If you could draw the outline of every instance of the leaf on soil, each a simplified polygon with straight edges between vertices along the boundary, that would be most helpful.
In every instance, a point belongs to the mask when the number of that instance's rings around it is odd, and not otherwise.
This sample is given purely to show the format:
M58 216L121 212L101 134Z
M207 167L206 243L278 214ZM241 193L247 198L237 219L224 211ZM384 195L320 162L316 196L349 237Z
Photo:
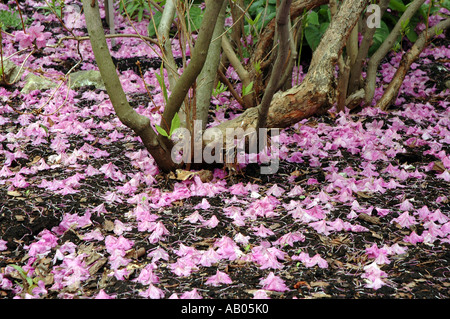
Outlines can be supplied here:
M7 191L7 195L15 197L21 196L22 194L20 192L16 191Z
M169 178L172 179L176 179L182 181L188 180L194 178L195 176L199 176L201 181L204 183L208 182L212 180L213 176L212 172L208 170L202 170L195 172L180 169L176 169L176 177L174 173L169 174Z
M379 218L375 216L371 216L367 214L363 213L360 213L358 217L358 219L360 219L364 221L369 222L369 223L378 225L381 224Z

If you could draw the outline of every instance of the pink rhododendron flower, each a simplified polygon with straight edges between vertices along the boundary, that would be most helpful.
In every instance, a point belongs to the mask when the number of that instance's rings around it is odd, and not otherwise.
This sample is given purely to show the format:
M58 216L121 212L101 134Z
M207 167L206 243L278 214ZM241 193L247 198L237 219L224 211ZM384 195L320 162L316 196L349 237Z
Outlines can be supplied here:
M35 257L39 255L45 255L49 253L51 249L57 246L57 243L58 239L54 234L49 231L45 229L38 236L39 240L36 242L32 243L24 248L29 248L28 255L32 257Z
M167 261L169 258L169 254L163 249L164 248L158 247L146 255L152 258L152 260L151 262L153 263L161 259Z
M7 249L7 245L6 247L7 241L3 240L0 239L0 251L3 251Z
M418 243L419 242L423 242L423 237L418 235L415 231L412 231L411 234L404 237L404 241L407 242L408 242L414 245Z
M117 250L127 251L127 250L131 249L134 244L134 242L122 236L116 237L109 235L105 238L105 246L107 250L110 254Z
M198 268L189 255L185 257L183 257L176 259L178 260L174 263L170 264L170 268L172 272L181 277L189 276L193 271L197 271L199 269Z
M97 295L96 294L95 299L114 299L114 297L110 295L108 295L102 288Z
M391 223L395 222L399 224L400 226L409 228L411 226L417 224L417 223L414 217L409 215L409 213L410 212L406 211L399 216L400 217L394 218L391 222Z
M159 278L153 273L153 271L156 267L153 263L145 266L141 271L139 275L136 279L132 280L142 284L145 285L155 284L159 282Z
M239 233L234 236L234 241L237 243L239 243L245 246L248 245L250 237L251 236L244 236L243 234Z
M268 296L266 291L264 290L258 290L253 293L253 299L270 299L270 297Z
M191 291L183 293L180 297L180 299L203 299L203 298L198 292L195 288Z
M366 287L371 288L376 290L385 285L381 278L383 277L387 277L387 274L379 268L376 262L374 262L364 267L365 272L361 277L366 279L367 281Z
M99 229L96 229L83 235L83 240L88 241L95 240L100 241L104 239L104 237L102 233Z
M230 238L226 236L222 236L224 237L217 239L213 246L217 248L217 252L221 258L229 259L230 260L234 260L238 258L242 253L240 250L238 245Z
M273 243L276 245L282 245L280 246L288 245L292 247L294 243L299 241L303 242L305 240L305 236L299 232L297 232L291 233L291 232L282 236L277 240Z
M242 183L232 185L229 189L230 193L234 195L247 195L248 193L248 189L245 187L244 187Z
M206 220L201 224L205 227L210 228L214 228L218 225L219 221L215 215L214 215L208 220Z
M34 43L36 44L37 48L41 48L45 47L47 40L52 34L49 32L43 32L45 27L38 22L28 28L26 33L22 31L16 32L15 36L17 41L19 41L19 47L22 49L30 46Z
M272 272L270 272L268 276L265 278L260 280L260 285L262 285L262 289L281 292L288 291L289 289L281 278L277 276Z
M115 234L121 236L124 232L131 231L132 227L130 226L125 225L125 224L118 220L115 220L114 223L115 226L113 231L114 231Z
M189 221L191 223L197 223L195 222L199 221L203 222L204 220L203 218L197 210L193 212L195 213L190 214L189 216L184 219L185 220Z
M401 203L399 208L401 209L399 210L406 211L412 211L414 208L413 204L407 199Z
M162 222L157 222L152 230L152 232L148 239L151 244L154 244L160 241L164 241L165 240L164 236L166 236L170 234L168 230L165 227Z
M44 281L40 280L39 279L38 286L32 289L32 294L36 296L41 297L47 295L48 292L47 291L45 288L45 284Z
M208 201L204 198L203 198L201 203L197 204L194 208L195 209L201 209L205 210L210 208L211 206Z
M265 227L262 224L258 227L253 227L254 233L255 235L263 238L274 235L274 232L271 230Z
M267 195L271 195L276 197L280 197L285 191L284 189L280 187L276 184L273 185L273 186L268 189L266 193Z
M300 261L307 267L313 267L317 265L321 268L327 268L328 264L326 260L322 258L321 258L319 254L317 254L311 258L308 253L302 252L297 256L292 256L292 260L296 260Z
M436 221L441 224L443 224L449 221L449 219L446 215L442 213L440 209L438 209L433 212L433 213L428 216L430 221Z
M225 273L218 270L217 270L215 275L209 277L205 283L207 285L218 286L222 284L231 284L232 282L231 278Z
M209 267L218 262L219 260L220 262L221 257L213 248L209 248L208 250L203 252L200 259L199 264L205 267Z
M436 175L436 177L444 180L445 181L450 182L450 174L448 170L445 170L443 173L439 174Z
M318 221L309 223L310 226L314 228L317 232L325 235L329 235L331 230L333 230L332 227L328 226L326 220L320 220Z
M150 284L147 290L139 292L139 295L146 298L155 299L159 299L164 298L164 292L160 289L151 284Z
M386 285L385 282L383 282L381 278L377 277L376 276L373 280L369 278L367 280L367 284L364 286L367 288L371 288L376 290L380 288L385 285Z

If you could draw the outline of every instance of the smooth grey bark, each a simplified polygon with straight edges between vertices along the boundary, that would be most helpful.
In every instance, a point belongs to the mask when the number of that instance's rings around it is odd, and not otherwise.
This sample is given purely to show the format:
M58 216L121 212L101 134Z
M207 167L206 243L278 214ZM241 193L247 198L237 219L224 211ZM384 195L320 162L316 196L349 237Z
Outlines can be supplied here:
M132 108L128 102L119 79L117 72L109 51L100 17L98 2L95 0L83 0L83 7L90 40L96 61L105 84L106 89L116 114L122 123L133 130L141 139L143 143L156 162L159 168L166 172L174 169L175 165L171 158L170 150L160 144L155 133L150 124L150 120L146 117L139 114Z
M393 46L396 40L400 34L401 27L403 23L407 20L412 18L415 13L426 0L415 0L409 5L396 24L389 35L372 56L368 64L365 87L365 105L371 105L374 95L376 83L376 75L378 67L381 61L386 55Z
M277 56L268 85L267 86L260 105L259 108L259 113L257 127L257 131L261 128L265 128L266 126L268 110L273 97L279 87L281 78L283 74L284 66L287 61L291 38L290 35L290 17L289 17L292 0L282 0L277 10L276 23L277 21L277 32L279 41L278 46L278 52Z
M163 11L160 23L158 27L158 39L160 43L163 54L164 62L166 63L170 88L174 87L179 76L177 72L177 67L173 56L172 49L172 45L169 34L172 23L175 16L176 8L176 0L167 0ZM149 22L153 24L153 21Z
M370 47L373 42L373 37L377 28L369 28L365 22L363 30L363 38L360 46L358 52L355 63L351 66L349 83L348 86L348 95L352 94L363 86L362 76L361 76L363 64L367 58ZM380 14L382 17L389 4L390 0L381 0L379 4L380 8Z
M191 59L188 65L174 87L165 107L160 125L163 128L168 132L170 131L171 122L174 116L179 110L189 90L196 80L202 69L206 59L214 30L211 26L215 24L222 7L224 0L208 0L206 3L206 7L203 19L193 51L191 53ZM167 138L160 138L166 143Z
M436 25L425 30L421 33L416 41L412 47L403 55L398 68L392 79L381 98L377 103L377 107L383 110L387 110L390 105L394 102L398 95L401 86L404 80L406 74L410 68L411 64L418 58L420 54L426 46L430 41L430 38L434 37L438 31L441 31L445 29L450 28L450 18L440 22Z
M196 119L202 121L202 129L205 130L207 123L208 113L210 106L212 93L217 75L220 60L221 46L221 38L219 38L224 32L225 13L226 13L227 2L224 1L222 9L216 21L214 32L212 37L213 41L210 45L205 63L202 70L197 79L196 101L195 105L196 109L196 113L195 115ZM191 115L191 121L193 120L192 113Z

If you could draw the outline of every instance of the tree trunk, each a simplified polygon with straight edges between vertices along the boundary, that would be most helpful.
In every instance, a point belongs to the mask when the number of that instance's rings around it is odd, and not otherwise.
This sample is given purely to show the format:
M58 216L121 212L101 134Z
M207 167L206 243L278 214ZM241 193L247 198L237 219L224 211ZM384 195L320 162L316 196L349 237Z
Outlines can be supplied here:
M156 134L153 130L150 124L150 120L146 117L139 114L132 108L128 102L119 79L117 72L109 51L100 17L98 2L91 0L83 0L83 7L90 40L96 61L103 79L105 79L105 86L116 114L122 123L133 130L141 139L144 145L154 159L160 169L164 171L169 171L177 168L171 158L171 150L160 144Z
M266 125L267 128L285 128L313 115L323 113L331 107L336 93L334 80L335 76L334 72L337 61L351 31L356 24L362 12L368 4L369 0L346 0L342 5L323 37L318 47L313 55L308 73L301 84L294 87L284 92L279 92L275 94L269 108ZM220 124L217 127L225 137L227 128L242 128L244 131L250 128L256 128L258 116L258 106L247 110L239 116L233 119ZM212 138L211 140L204 140L204 145L215 142Z
M377 106L382 110L387 110L390 105L395 102L399 92L401 86L407 73L410 68L411 64L418 58L420 54L426 46L431 40L431 38L435 36L437 31L441 31L450 27L450 18L442 21L438 24L422 32L419 37L409 51L403 55L398 68L394 76L385 91L381 99L377 102Z

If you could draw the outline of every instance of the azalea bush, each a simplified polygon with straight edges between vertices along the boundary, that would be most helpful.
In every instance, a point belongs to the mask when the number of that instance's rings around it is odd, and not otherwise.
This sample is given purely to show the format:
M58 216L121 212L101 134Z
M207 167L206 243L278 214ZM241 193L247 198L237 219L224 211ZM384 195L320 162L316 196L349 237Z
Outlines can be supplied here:
M407 25L398 21L385 40L394 39L385 52L382 43L368 61L364 53L355 92L363 90L371 66L376 72L373 98L364 106L365 93L357 96L351 89L335 91L329 88L345 88L345 70L355 68L349 62L352 34L369 3L349 0L320 8L327 1L280 1L279 12L290 14L265 19L263 9L273 13L275 2L224 1L216 16L206 13L212 1L200 4L184 1L155 1L163 12L153 5L153 16L161 15L157 25L146 15L131 20L126 14L116 16L119 34L111 35L101 22L105 15L103 4L90 1L64 3L64 15L34 10L36 2L27 0L21 10L24 20L33 22L24 29L2 32L2 63L13 62L24 74L9 77L0 88L0 199L0 297L7 298L310 298L335 297L448 298L448 289L441 283L447 279L450 232L450 210L448 192L450 181L450 133L448 93L437 78L449 69L450 46L445 35L449 11L434 2L417 7L430 12L429 19L416 23L417 41L405 42ZM258 160L250 164L236 163L241 172L203 162L174 166L169 152L175 128L191 130L195 120L205 115L209 121L201 123L200 133L209 128L279 127L277 143L278 172L262 175L259 169L262 158L273 154L256 153ZM326 8L330 22L311 58L298 63L294 53L300 49L302 29L314 24L314 13ZM105 88L73 87L69 75L79 71L101 71ZM22 91L27 78L34 73L51 80L53 87ZM218 50L216 65L207 54L202 63L196 47L200 43ZM364 43L370 33L364 24L356 36L359 51L370 49ZM392 94L389 113L377 104L386 99L399 80L398 94ZM398 17L414 14L414 0L405 12L390 10ZM288 20L288 41L275 32ZM400 49L392 50L399 35L404 39ZM217 32L204 39L207 27ZM215 27L205 22L207 17L214 17ZM192 21L193 12L201 12L197 21ZM110 59L116 63L111 65L101 64ZM200 89L208 82L202 98ZM289 71L276 75L276 69ZM178 95L179 105L172 100Z

